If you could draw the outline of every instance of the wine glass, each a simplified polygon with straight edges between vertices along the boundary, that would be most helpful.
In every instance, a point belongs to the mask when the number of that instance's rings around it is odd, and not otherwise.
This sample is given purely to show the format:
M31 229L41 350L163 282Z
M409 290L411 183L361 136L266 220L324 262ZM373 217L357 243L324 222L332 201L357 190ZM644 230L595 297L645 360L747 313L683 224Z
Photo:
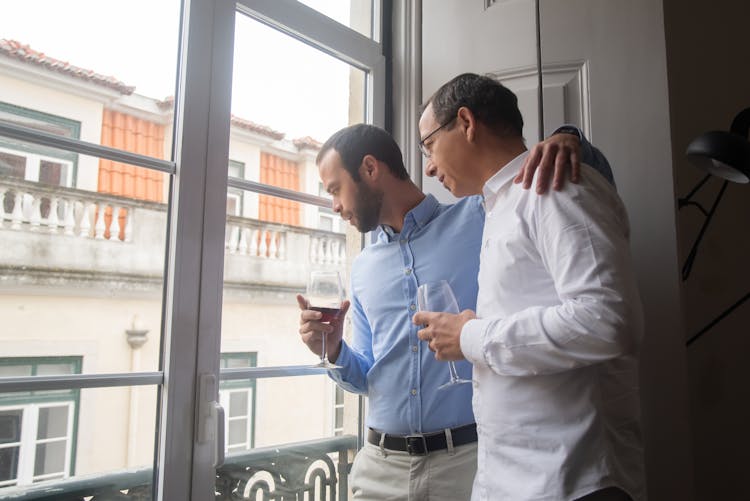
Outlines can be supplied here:
M308 309L323 313L320 322L328 323L338 319L343 299L343 289L340 275L338 271L311 271L310 278L307 288ZM326 345L327 333L321 333L322 337L322 351L320 357L320 363L314 366L329 369L337 369L342 367L331 363L328 359Z
M423 284L418 287L417 296L418 309L421 311L444 312L458 314L459 310L456 300L449 283L442 279L441 281ZM468 383L472 382L459 376L454 362L449 360L448 365L450 376L450 380L446 383L440 386L439 389L443 389L451 387L458 384Z

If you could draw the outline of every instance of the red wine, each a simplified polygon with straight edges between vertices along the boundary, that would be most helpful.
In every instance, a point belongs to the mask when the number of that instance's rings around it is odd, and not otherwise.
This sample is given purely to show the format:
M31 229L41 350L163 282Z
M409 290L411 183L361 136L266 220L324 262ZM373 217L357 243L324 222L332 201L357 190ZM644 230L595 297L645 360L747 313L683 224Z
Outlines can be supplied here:
M330 322L337 319L340 313L340 308L318 307L312 307L312 306L308 309L315 311L321 312L322 314L321 322Z

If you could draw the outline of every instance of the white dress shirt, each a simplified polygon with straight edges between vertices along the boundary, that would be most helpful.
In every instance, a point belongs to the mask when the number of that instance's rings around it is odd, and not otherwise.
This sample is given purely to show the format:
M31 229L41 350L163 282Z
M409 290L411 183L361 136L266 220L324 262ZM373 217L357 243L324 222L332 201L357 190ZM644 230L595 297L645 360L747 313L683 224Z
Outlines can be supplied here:
M481 252L476 320L469 321L462 330L460 342L465 357L475 365L473 407L479 430L478 468L472 495L472 500L572 500L608 486L619 486L635 500L646 499L640 425L637 350L642 334L642 310L630 258L627 213L611 184L587 165L583 165L579 184L567 183L562 191L541 196L512 183L528 153L524 153L502 168L484 186L486 218Z

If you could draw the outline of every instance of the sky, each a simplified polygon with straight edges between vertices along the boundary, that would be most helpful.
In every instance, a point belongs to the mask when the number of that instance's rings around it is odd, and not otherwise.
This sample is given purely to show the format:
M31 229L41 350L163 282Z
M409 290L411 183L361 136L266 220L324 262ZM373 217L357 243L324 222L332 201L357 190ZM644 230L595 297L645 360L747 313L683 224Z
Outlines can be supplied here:
M0 0L0 38L17 40L47 55L119 80L136 88L136 93L161 100L174 94L176 74L180 0ZM288 139L307 136L323 141L332 133L348 124L349 66L335 59L242 15L238 15L235 30L235 61L233 75L232 114L285 133ZM303 0L307 4L338 20L348 20L348 2L340 0Z

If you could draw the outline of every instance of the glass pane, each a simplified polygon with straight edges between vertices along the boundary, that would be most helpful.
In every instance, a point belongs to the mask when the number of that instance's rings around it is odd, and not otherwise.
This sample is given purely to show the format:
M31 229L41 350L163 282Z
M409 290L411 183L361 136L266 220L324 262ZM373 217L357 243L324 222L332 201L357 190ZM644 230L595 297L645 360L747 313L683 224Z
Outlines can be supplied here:
M0 150L0 176L7 177L11 177L20 179L24 179L25 175L26 157L10 153Z
M9 377L28 376L32 374L32 365L7 365L3 364L3 361L8 361L0 357L0 377Z
M365 73L238 13L236 24L232 106L232 130L229 155L235 164L247 167L240 173L248 180L319 196L320 182L315 158L323 141L336 130L364 120ZM356 232L351 235L352 249L347 250L346 224L337 215L323 222L331 224L320 232L321 214L331 216L331 209L241 190L241 215L227 217L222 330L222 351L258 351L257 366L312 364L316 358L298 339L299 312L294 294L304 291L311 269L319 266L341 270L344 277L347 253L353 256L359 247L360 237ZM274 78L257 79L258 68L263 68ZM300 83L299 74L316 74L316 78ZM294 60L295 65L277 64L279 60ZM272 45L275 51L257 50Z
M15 409L13 410L4 410L0 411L0 444L8 443L12 443L20 441L23 410L19 409Z
M248 411L249 391L234 391L230 393L230 400L229 417L243 416L247 415Z
M5 0L0 18L0 52L14 64L0 63L0 120L51 133L161 158L169 158L172 143L173 99L175 89L181 0L131 0L124 9L121 2L113 0L68 0L61 2L42 0Z
M71 374L75 373L75 367L73 363L42 363L37 366L36 375L56 375Z
M296 293L304 293L310 272L319 269L340 270L345 288L347 287L347 263L350 255L355 255L359 251L361 238L359 233L348 227L349 234L314 229L319 207L300 203L298 209L300 223L311 221L309 225L276 224L252 218L229 217L227 223L227 252L224 263L224 282L222 332L222 350L258 352L257 366L308 365L315 362L315 357L299 339L299 309L295 297ZM341 230L346 229L346 223L336 216L336 222ZM267 197L280 203L289 201Z
M25 423L39 427L34 432L21 437L20 449L9 451L0 449L0 471L6 476L19 474L16 486L0 485L0 499L23 495L32 500L36 483L44 483L46 489L53 485L60 499L81 499L100 496L114 488L124 494L137 488L150 493L154 460L154 442L157 407L157 392L155 386L80 389L76 399L65 404L41 404L27 397L24 405L30 414ZM7 401L19 398L13 394L0 398L0 407ZM33 406L39 406L38 420L33 419ZM77 481L86 478L84 492L78 491L84 484ZM66 418L63 412L70 408ZM78 482L75 486L71 480Z
M233 161L244 165L244 179L317 195L319 182L314 160L321 143L337 130L350 124L364 121L364 72L243 15L238 14L236 22L232 101L232 132L229 155ZM247 197L243 206L243 217L255 217L276 222L299 223L293 214L287 214L286 208L267 207L271 211L265 216L264 198ZM259 50L260 47L273 47L275 50ZM264 74L265 78L258 78L259 70Z
M69 361L58 362L61 351L77 358L76 371L84 373L153 371L158 369L162 309L161 304L167 224L168 174L76 153L73 163L75 189L40 183L39 178L20 180L0 175L0 195L6 203L0 209L0 266L5 270L0 286L0 317L4 320L0 333L0 375L29 375L17 366L36 365L38 375L68 374L74 371ZM16 143L20 151L37 151L31 143ZM44 154L64 157L68 152L52 149ZM37 162L36 173L42 173Z
M5 486L15 484L18 473L18 464L20 447L14 447L0 448L0 489ZM1 496L2 490L0 490L0 494Z
M371 38L373 35L372 22L373 0L298 0L302 3L312 8L343 25L353 29L365 36Z
M232 420L229 422L228 437L228 444L232 445L240 443L244 444L247 440L248 428L248 424L247 419L240 419L236 420Z
M304 486L312 471L318 467L327 480L339 474L339 482L346 476L348 459L356 448L356 437L358 410L357 397L346 393L343 415L343 436L334 438L333 421L333 398L332 383L326 375L300 377L260 379L256 381L256 408L248 429L254 432L254 449L241 451L230 448L224 466L217 471L216 489L229 497L232 491L238 489L249 498L249 492L266 482L266 498L279 497L285 486L298 494L299 499L306 499ZM250 479L235 474L240 470L255 472ZM272 480L280 475L286 480L283 486ZM308 499L330 499L316 496ZM228 437L233 433L230 423ZM293 402L289 400L289 395L294 395ZM232 381L237 385L244 381ZM243 419L237 422L247 424Z
M36 476L59 473L63 472L65 468L65 460L67 445L67 441L49 442L48 443L38 444L36 448L34 475Z
M39 414L37 432L37 439L44 439L66 437L68 430L68 420L70 411L70 407L66 405L65 406L49 407L43 407L39 408Z

